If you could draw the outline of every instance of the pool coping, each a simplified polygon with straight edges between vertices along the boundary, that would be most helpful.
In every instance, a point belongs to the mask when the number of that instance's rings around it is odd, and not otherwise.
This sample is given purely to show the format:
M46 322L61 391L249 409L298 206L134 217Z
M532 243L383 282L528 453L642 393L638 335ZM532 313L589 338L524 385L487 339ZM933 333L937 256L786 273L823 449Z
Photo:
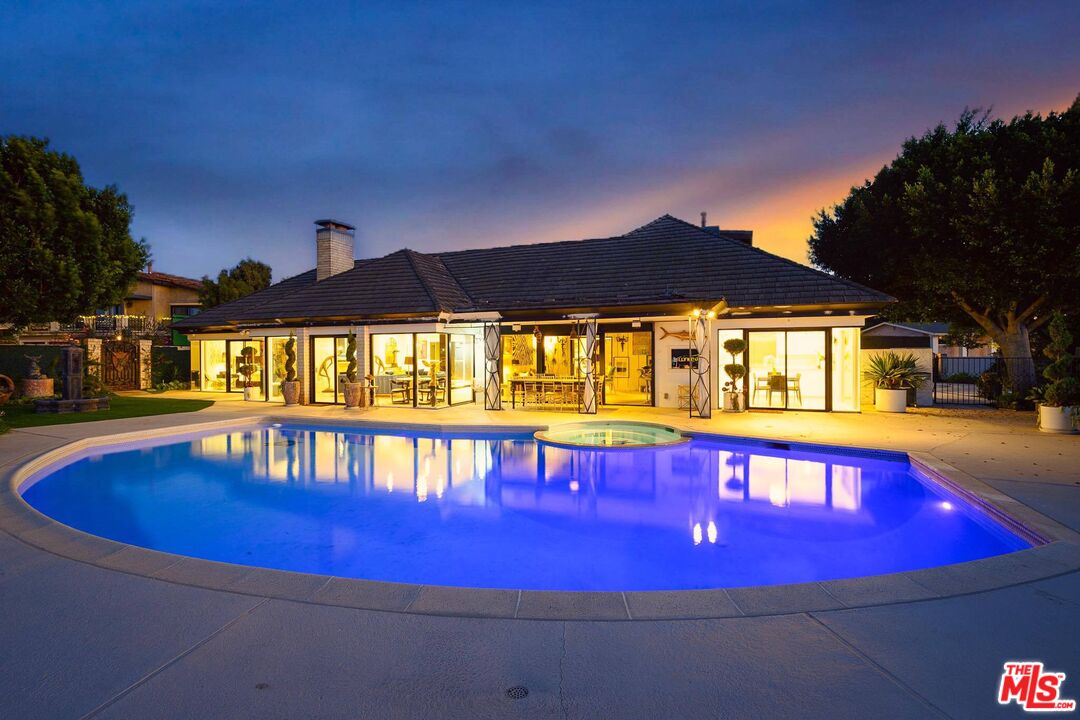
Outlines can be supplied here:
M204 589L315 604L424 615L509 619L621 621L724 618L775 615L834 610L955 597L1045 579L1080 569L1080 534L927 453L755 439L701 432L684 432L693 437L727 439L770 447L782 446L816 452L847 452L858 449L870 456L906 459L924 474L985 511L1036 547L980 560L890 574L805 583L702 590L639 591L548 591L488 589L396 583L301 573L197 559L125 544L79 531L38 512L23 500L18 489L35 473L83 451L106 445L277 423L419 431L438 434L469 433L526 433L548 428L544 425L454 425L385 422L360 418L313 419L267 414L83 438L37 454L0 474L0 530L45 552L97 567Z

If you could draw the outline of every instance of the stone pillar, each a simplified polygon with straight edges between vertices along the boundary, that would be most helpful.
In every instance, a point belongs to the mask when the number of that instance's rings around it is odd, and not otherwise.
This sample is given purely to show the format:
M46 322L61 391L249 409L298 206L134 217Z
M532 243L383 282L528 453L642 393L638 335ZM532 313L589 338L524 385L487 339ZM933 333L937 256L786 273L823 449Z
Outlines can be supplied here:
M96 376L100 382L103 382L102 353L102 340L98 338L86 338L86 352L85 359L86 371Z
M75 346L69 346L61 349L62 387L61 393L64 400L81 400L83 383L83 351L81 347Z
M139 389L144 390L152 389L153 385L152 378L152 342L149 340L138 340Z
M690 318L689 324L691 357L690 382L690 415L710 419L712 410L711 395L711 319L703 312Z
M593 318L585 320L585 356L582 363L582 368L585 380L580 412L584 414L597 414L598 400L599 394L597 388L596 363L598 336L597 320Z
M304 405L309 404L310 380L309 376L310 372L309 366L310 362L309 333L308 328L298 328L296 332L296 372L299 385L299 404Z
M368 366L369 335L367 326L358 326L354 328L356 339L356 356L357 378L359 382L364 382L366 377L372 371Z
M500 370L502 350L501 335L501 327L497 322L485 323L483 328L485 361L484 396L485 410L501 410L501 375Z

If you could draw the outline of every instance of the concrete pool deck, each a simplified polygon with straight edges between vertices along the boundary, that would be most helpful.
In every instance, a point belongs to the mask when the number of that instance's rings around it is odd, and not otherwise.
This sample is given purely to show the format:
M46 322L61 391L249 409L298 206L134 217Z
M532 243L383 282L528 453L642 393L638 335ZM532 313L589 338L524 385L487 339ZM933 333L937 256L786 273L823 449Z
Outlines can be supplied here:
M7 717L655 717L981 717L1022 715L1016 707L999 708L994 699L1002 662L1019 659L1042 659L1050 670L1069 672L1063 695L1075 698L1080 687L1080 573L1076 572L1077 547L1056 542L1052 556L1010 579L977 567L994 559L940 569L933 579L884 580L866 585L872 596L817 594L808 603L803 586L772 589L778 605L757 607L733 590L731 617L701 619L704 595L689 593L639 599L637 613L628 600L621 621L525 619L477 617L465 607L457 617L422 615L441 598L408 597L410 614L373 610L321 577L319 587L299 586L315 577L280 573L279 588L260 586L249 570L221 565L218 589L197 586L207 575L203 561L173 563L166 579L145 577L167 568L147 566L146 551L120 550L74 559L0 533L0 603L6 618L0 629L0 715ZM743 436L915 451L1060 522L1064 534L1080 529L1080 438L1038 434L1024 415L984 412L886 415L757 414L689 421L680 413L622 409L600 413L601 419L651 419L693 430ZM31 428L0 437L0 469L6 476L35 457L85 437L267 415L309 420L534 426L581 420L575 413L485 412L472 407L433 411L390 408L350 413L338 408L283 408L243 402L222 402L199 413ZM47 528L33 528L39 543L64 539ZM644 620L657 612L681 611L686 619ZM507 688L527 686L528 698L510 699ZM117 569L99 566L109 556ZM322 596L304 601L296 592ZM489 597L484 606L510 599Z

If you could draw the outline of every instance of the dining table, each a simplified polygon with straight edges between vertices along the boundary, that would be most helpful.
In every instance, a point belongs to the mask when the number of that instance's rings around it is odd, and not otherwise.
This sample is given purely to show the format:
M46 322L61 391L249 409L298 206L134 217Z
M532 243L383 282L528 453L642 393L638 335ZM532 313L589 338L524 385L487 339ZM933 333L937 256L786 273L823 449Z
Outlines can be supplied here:
M525 394L526 384L531 383L539 383L565 385L574 385L578 395L580 398L586 379L579 377L557 377L525 376L510 379L511 403L512 408L516 408L516 400L520 392L524 407L526 398ZM599 396L602 385L598 380L597 385L597 392Z

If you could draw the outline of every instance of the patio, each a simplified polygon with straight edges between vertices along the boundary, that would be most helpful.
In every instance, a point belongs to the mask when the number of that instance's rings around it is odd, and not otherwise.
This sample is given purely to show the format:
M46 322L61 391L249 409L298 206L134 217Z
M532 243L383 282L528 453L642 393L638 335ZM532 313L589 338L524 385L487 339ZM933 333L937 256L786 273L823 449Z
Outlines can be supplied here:
M684 619L655 621L645 606L628 607L629 621L527 619L519 606L508 619L424 615L424 598L390 586L380 601L408 612L371 611L372 599L352 596L322 578L281 573L278 591L254 586L248 569L220 565L217 591L194 586L195 563L149 568L132 555L71 561L0 533L0 600L8 616L0 631L5 671L0 683L5 716L15 717L527 717L1008 717L1022 714L1016 707L999 707L994 699L1003 662L1036 656L1052 670L1070 672L1063 695L1076 698L1076 620L1080 597L1077 545L1064 542L1032 575L1040 578L980 592L994 583L963 565L940 570L927 586L899 576L881 577L904 601L873 605L872 598L799 586L777 589L774 607L751 607L740 593L731 591L731 617L703 620L693 592L679 594ZM1028 415L990 411L919 411L908 414L751 413L690 420L684 410L602 409L598 418L641 419L716 433L924 452L1080 532L1080 440L1036 432ZM82 437L268 414L299 419L438 425L478 424L533 426L580 420L566 413L535 411L486 412L476 406L431 410L387 407L350 413L339 407L295 407L235 400L196 413L17 430L0 438L0 472L6 475L32 457ZM528 697L513 700L505 691L518 685L528 688ZM313 601L282 600L308 592ZM206 399L208 393L169 393Z

